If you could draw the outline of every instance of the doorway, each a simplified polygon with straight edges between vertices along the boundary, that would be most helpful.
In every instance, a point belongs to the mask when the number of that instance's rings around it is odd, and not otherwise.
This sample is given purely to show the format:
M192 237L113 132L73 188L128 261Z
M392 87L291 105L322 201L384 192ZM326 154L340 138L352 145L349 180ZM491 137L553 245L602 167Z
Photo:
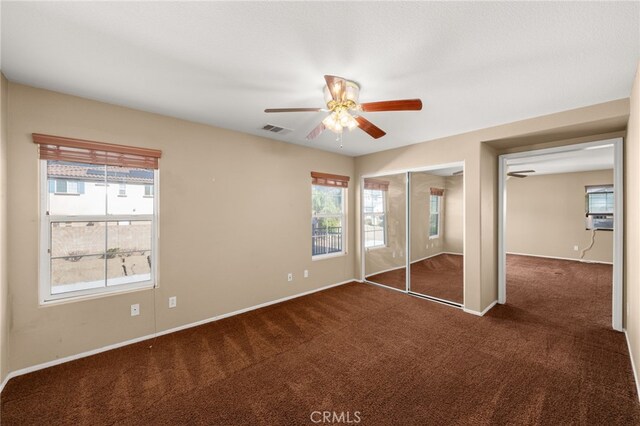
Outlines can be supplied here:
M561 275L568 265L582 265L578 262L594 262L602 265L610 262L609 270L605 267L598 269L599 274L609 273L611 301L611 325L614 330L622 331L623 211L623 177L622 138L503 155L499 157L499 291L498 303L507 303L507 270L509 266L527 268L526 263L546 263L539 268ZM512 196L508 211L508 187L525 191L516 197ZM576 182L568 193L561 193L568 187L570 178ZM601 170L600 174L586 175L588 170ZM535 273L531 273L531 279L535 281ZM592 272L581 272L585 277Z

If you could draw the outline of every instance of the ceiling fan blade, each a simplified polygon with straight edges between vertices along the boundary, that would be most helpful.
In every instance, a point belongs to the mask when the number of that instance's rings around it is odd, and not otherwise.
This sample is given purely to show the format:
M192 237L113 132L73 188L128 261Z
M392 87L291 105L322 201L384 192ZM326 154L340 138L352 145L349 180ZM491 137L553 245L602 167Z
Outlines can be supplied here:
M315 139L317 137L326 129L325 124L321 122L306 136L306 139L309 140Z
M360 104L362 111L369 112L396 111L415 110L422 110L422 101L419 99L407 99L405 100L395 100L374 102L362 103Z
M324 110L321 108L270 108L263 111L266 113L271 113L292 112L319 112Z
M375 139L377 139L385 135L387 133L382 130L363 117L361 116L356 116L355 119L358 123L358 126L372 137Z
M506 174L509 176L519 178L524 178L528 177L528 175L516 173L514 172L510 172Z
M462 175L465 172L462 170L454 172L451 174L454 176Z
M521 174L534 173L535 173L535 170L518 170L514 171L509 173Z
M334 101L339 102L343 100L346 86L345 79L336 76L326 75L324 77L328 88L331 94Z

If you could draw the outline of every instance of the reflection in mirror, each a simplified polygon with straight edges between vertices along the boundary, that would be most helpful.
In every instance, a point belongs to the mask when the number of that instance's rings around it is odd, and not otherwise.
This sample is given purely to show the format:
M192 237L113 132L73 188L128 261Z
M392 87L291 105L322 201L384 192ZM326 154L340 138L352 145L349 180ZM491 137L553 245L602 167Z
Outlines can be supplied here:
M410 292L460 304L464 303L463 296L463 172L462 165L424 172L410 172L410 239L411 245Z
M363 211L363 227L365 270L365 276L367 281L391 287L406 292L406 173L372 178L365 178L364 183L362 203Z

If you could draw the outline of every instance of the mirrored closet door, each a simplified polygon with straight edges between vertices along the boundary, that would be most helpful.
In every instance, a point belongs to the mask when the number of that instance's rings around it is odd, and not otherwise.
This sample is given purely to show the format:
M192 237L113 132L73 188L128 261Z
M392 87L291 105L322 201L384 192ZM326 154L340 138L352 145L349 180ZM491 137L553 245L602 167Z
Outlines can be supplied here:
M410 210L409 221L410 249L410 267L409 292L461 306L464 302L463 285L463 165L426 171L410 172L409 177Z
M463 219L464 177L463 162L444 166L389 175L364 178L362 182L362 239L364 278L368 282L459 307L464 305L464 223Z
M364 179L362 195L362 229L365 279L369 282L390 287L397 290L406 291L406 235L407 209L406 173L395 174Z

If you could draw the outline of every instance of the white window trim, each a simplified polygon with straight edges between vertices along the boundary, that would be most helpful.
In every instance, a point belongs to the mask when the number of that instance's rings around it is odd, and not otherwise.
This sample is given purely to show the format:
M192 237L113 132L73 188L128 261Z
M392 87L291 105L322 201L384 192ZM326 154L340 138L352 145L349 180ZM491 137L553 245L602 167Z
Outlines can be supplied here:
M54 195L76 196L81 195L78 189L77 182L76 185L76 190L77 191L73 192L68 191L69 186L69 182L73 180L69 179L61 179L58 178L54 179ZM67 191L58 191L58 182L62 180L66 180ZM47 185L47 191L49 190Z
M114 215L112 220L152 220L151 264L150 280L109 287L81 290L59 294L52 294L50 283L50 236L49 231L52 222L69 221L104 221L109 215L66 216L60 215L52 216L47 213L48 201L47 160L39 160L40 166L40 234L39 261L39 305L49 305L90 299L158 287L159 231L159 196L154 196L154 215ZM154 194L159 194L159 171L154 169Z
M328 253L324 254L312 255L311 257L313 261L326 259L348 255L348 253L346 248L348 243L347 238L348 233L347 230L348 222L347 224L348 210L348 188L341 188L343 196L342 205L342 250L339 252ZM313 218L316 217L320 218L323 217L334 217L340 215L332 214L320 214L314 216L313 211L311 211L311 223L313 223ZM311 184L311 190L313 191L314 184ZM313 200L313 192L312 194L311 200Z
M442 197L437 195L436 195L438 202L438 210L437 214L438 218L437 230L438 230L437 234L434 235L429 235L429 241L430 240L436 239L440 238L441 230L441 207ZM430 234L431 216L432 214L430 210L429 213L429 225L428 230L429 228L429 234ZM429 202L429 207L431 207L431 203ZM430 195L430 197L434 196ZM431 198L429 200L431 202Z
M388 236L387 232L388 228L387 224L388 210L388 206L387 202L388 198L387 195L387 191L380 190L382 194L383 198L383 212L379 213L363 213L363 219L368 216L379 215L384 215L384 226L383 233L384 243L367 247L365 241L365 250L374 250L382 248L388 247ZM371 190L363 188L363 198L364 196L364 191Z

